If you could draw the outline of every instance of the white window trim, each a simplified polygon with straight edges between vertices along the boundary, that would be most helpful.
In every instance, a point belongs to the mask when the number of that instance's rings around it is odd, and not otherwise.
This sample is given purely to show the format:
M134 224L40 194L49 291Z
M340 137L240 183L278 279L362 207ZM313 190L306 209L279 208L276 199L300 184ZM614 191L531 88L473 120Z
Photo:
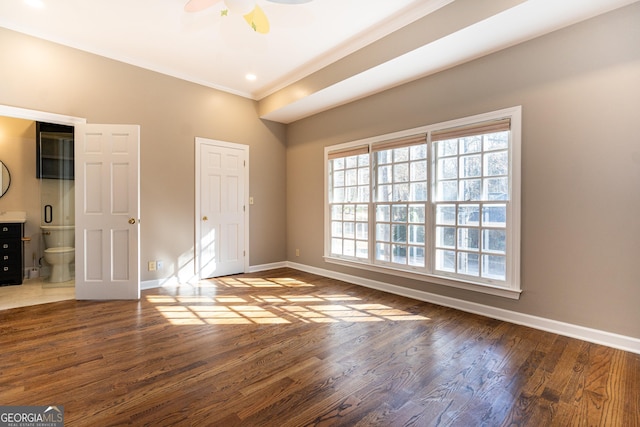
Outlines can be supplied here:
M522 107L518 106L495 111L392 133L325 147L324 152L324 207L325 211L324 226L324 258L326 262L351 267L360 268L380 273L398 276L461 289L514 299L518 299L522 291L520 287L521 189L521 141ZM429 163L433 161L432 157L430 135L432 131L460 126L472 123L498 119L508 117L511 121L510 174L511 195L510 204L510 231L507 235L509 249L506 286L494 285L487 281L479 282L458 277L454 278L435 273L431 264L433 246L433 240L428 243L429 254L426 271L415 269L402 269L387 265L382 266L373 262L364 262L349 258L331 256L331 216L329 200L328 173L327 161L329 152L367 144L371 145L378 142L406 137L422 133L429 134ZM430 186L434 185L433 168L430 164L432 172L430 176ZM432 199L433 191L430 191L429 206L434 207ZM434 229L433 224L427 224L430 230ZM429 221L433 221L434 215L433 211ZM430 239L434 238L430 232Z

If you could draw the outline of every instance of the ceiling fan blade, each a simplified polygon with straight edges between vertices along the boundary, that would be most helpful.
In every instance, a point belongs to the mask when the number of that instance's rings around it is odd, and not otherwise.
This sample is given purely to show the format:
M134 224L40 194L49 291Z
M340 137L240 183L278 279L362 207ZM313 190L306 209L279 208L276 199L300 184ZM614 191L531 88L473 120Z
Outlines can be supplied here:
M184 12L198 12L216 4L222 0L189 0L184 7Z
M267 34L270 30L270 25L266 15L262 9L256 4L256 5L253 11L243 16L247 23L257 32L263 34Z

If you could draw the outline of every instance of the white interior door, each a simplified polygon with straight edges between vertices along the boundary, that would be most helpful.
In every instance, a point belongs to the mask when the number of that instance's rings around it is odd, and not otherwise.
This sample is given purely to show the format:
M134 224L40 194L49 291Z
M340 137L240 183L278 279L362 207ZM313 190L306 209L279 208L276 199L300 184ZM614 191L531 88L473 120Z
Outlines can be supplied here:
M248 146L198 138L196 140L198 157L196 171L197 176L196 181L197 190L196 205L196 267L200 278L209 278L244 272L246 261L246 223L247 215L246 208L246 195Z
M112 125L82 124L75 127L75 135L76 235L75 239L76 251L76 299L136 299L140 298L139 236L139 125Z

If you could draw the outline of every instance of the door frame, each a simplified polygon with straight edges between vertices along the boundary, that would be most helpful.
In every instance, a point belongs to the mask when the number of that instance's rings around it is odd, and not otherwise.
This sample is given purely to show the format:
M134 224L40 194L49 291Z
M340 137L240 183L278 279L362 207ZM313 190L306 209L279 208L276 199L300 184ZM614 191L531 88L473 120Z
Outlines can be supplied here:
M244 273L248 272L250 255L249 244L249 228L250 220L249 187L250 153L248 145L229 142L201 137L195 137L195 173L194 180L195 184L194 237L194 274L197 279L201 279L200 255L201 243L199 239L200 233L200 226L201 202L200 198L201 180L201 168L200 164L201 160L200 152L203 145L217 146L221 147L241 150L245 153L246 165L244 169L244 204L245 208L244 223L244 248L245 252L244 263Z

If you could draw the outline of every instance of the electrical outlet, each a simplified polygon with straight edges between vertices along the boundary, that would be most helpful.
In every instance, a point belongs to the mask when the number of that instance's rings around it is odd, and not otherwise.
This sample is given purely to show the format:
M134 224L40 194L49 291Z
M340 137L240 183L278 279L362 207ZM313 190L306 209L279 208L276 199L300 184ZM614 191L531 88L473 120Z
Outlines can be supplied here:
M148 264L148 271L156 271L157 267L157 265L156 261L149 261Z
M299 257L300 255L300 249L296 249L295 253L296 257Z
M156 269L158 270L162 270L163 268L163 261L161 260L157 260L156 263Z

